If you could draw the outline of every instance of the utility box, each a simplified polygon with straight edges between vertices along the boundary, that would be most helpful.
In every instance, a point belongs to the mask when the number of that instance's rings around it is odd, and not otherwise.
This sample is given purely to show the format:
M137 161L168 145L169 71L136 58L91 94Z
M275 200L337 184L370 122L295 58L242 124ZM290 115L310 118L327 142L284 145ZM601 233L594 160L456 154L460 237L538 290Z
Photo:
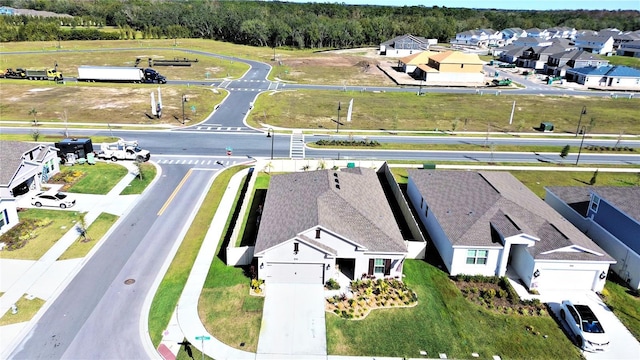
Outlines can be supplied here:
M538 130L541 131L546 132L550 132L554 131L554 127L553 123L549 122L542 122L540 125Z
M68 154L74 154L76 159L85 158L88 156L86 155L94 152L92 142L90 138L68 138L54 144L54 146L59 150L57 155L61 158L66 159Z

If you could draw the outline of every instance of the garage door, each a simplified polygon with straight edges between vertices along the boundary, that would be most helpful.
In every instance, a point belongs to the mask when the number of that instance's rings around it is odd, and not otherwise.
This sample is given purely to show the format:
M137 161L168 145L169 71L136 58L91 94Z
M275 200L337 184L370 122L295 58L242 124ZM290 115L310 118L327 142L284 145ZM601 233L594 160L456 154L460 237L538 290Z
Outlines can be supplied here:
M323 284L323 264L303 264L298 263L294 264L267 264L267 281L273 283L288 283Z
M544 280L539 282L539 288L549 290L591 290L597 275L597 272L592 270L568 270L564 269L560 270L546 269L539 271L544 272Z

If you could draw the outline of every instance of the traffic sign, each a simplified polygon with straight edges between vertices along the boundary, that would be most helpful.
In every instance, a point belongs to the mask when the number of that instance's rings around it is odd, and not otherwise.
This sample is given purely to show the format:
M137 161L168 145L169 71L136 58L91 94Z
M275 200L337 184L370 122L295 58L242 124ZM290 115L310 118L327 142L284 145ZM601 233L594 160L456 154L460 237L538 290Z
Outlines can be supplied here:
M196 336L195 339L198 340L209 340L212 338L209 336Z

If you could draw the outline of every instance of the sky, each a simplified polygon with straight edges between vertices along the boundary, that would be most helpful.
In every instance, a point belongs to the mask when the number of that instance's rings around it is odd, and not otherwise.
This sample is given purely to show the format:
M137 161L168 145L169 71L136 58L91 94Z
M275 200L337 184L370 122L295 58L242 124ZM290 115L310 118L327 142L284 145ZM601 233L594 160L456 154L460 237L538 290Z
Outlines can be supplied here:
M486 9L490 8L514 10L555 10L566 9L573 10L577 9L596 10L640 10L640 0L530 0L526 1L510 0L438 0L434 1L416 0L321 0L317 1L313 0L284 0L294 2L341 3L359 5L370 5L415 6L421 5L429 7L434 6L445 6L451 8L477 8Z

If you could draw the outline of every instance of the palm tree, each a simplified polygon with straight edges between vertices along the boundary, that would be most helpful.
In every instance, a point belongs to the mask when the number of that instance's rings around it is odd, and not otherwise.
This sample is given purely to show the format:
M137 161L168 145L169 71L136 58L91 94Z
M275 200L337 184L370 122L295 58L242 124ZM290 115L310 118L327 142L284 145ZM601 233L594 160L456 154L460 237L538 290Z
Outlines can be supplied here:
M28 113L29 115L33 115L33 122L34 126L36 126L38 125L37 120L37 116L36 118L38 111L37 112L36 108L32 108Z

